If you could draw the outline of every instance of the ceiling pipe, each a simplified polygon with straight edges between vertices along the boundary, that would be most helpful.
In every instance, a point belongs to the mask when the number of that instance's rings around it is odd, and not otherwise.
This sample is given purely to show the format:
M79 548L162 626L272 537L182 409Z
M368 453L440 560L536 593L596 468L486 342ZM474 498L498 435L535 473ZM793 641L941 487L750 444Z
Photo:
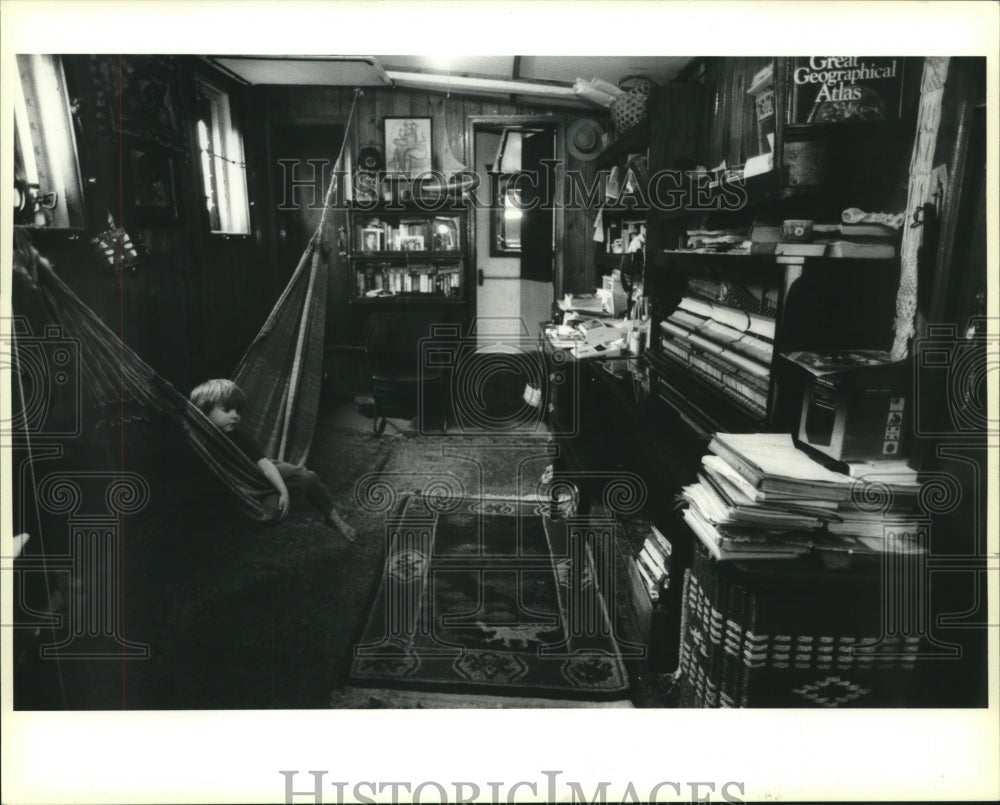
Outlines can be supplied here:
M586 105L574 91L572 87L508 80L394 71L386 71L387 76L393 81L394 85L438 89L443 91L474 92L534 96L578 103L582 106Z

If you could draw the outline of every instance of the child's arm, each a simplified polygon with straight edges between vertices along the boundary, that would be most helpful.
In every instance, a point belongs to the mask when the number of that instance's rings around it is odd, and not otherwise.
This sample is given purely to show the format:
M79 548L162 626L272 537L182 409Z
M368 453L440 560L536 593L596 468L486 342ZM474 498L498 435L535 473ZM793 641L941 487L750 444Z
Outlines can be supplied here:
M281 520L287 515L289 507L289 493L285 483L279 472L273 462L269 459L265 457L257 461L257 465L262 471L279 495L278 507Z

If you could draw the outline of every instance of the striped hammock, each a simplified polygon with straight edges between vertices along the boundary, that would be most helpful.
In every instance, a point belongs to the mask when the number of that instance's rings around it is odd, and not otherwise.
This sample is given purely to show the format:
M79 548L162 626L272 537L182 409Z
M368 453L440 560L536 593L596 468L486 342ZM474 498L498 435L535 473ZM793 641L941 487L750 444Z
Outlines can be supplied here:
M328 234L344 225L344 212L330 206L336 186L331 183L321 219L283 293L234 372L233 379L246 394L247 404L241 416L241 426L270 458L302 465L308 454L316 424L323 370L327 293L330 273L344 270L343 257ZM214 475L233 492L242 511L256 520L271 519L262 501L276 493L259 468L193 404L124 344L78 296L61 280L44 260L39 260L36 281L47 324L59 325L81 344L81 374L87 399L101 406L128 403L178 422L188 444ZM344 131L349 131L358 98L356 92ZM336 165L342 162L344 146L342 142ZM16 332L13 336L15 352L18 348Z
M327 280L331 267L327 255L338 261L337 251L325 248L318 230L311 240L293 276L265 324L241 360L234 376L249 401L242 418L243 427L270 457L296 463L305 462L316 424L322 372ZM241 509L255 520L269 519L262 501L275 492L258 467L193 404L124 344L51 268L45 260L37 262L36 291L45 325L56 325L80 343L81 378L83 398L96 406L113 407L124 403L178 422L186 441L211 472L233 492ZM15 353L19 349L16 329L12 336Z

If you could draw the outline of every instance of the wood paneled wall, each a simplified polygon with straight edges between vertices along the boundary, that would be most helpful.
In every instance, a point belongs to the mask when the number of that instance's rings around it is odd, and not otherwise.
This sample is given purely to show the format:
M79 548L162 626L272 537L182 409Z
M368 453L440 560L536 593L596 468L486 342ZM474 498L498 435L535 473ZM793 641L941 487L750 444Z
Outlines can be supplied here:
M243 237L210 234L197 152L193 106L195 70L206 70L197 61L182 57L120 57L141 70L147 65L170 78L175 112L175 189L179 211L178 220L154 224L135 221L127 203L129 143L156 143L141 134L119 132L108 118L117 106L124 63L116 56L101 56L107 69L95 70L95 56L66 56L63 61L70 93L78 108L76 119L77 145L85 188L88 230L76 234L34 232L35 245L54 262L57 272L115 333L182 392L208 376L228 376L273 304L275 295L265 244L267 223L261 220L257 203L251 209L251 234ZM208 76L229 90L244 133L250 199L259 201L262 185L256 167L263 153L262 115L243 101L241 92L218 76ZM106 227L109 211L141 250L143 261L134 271L116 275L88 240ZM131 119L128 126L142 131L141 120Z
M724 160L730 165L744 164L746 159L759 153L754 99L747 93L754 75L774 60L767 57L752 57L742 58L729 57L706 60L704 79L708 96L704 112L703 130L706 134L703 153L699 156L710 169Z
M385 156L383 121L386 116L415 116L432 117L432 168L441 170L447 147L462 164L471 165L471 155L466 153L465 130L467 117L494 115L544 115L547 110L536 105L400 89L382 89L364 88L359 95L348 137L348 148L353 157L360 148L374 146ZM262 87L251 90L252 95L261 100L260 106L266 109L269 124L347 123L355 93L354 88L304 87ZM592 290L597 278L590 238L595 210L567 209L560 244L564 257L564 276L555 289L556 294ZM588 182L594 175L594 162L578 160L566 153L566 169L581 171ZM597 112L582 114L576 111L552 110L553 115L561 115L567 127L579 117L591 117L602 121L610 128L606 116Z
M128 345L182 391L208 376L228 376L276 301L295 265L277 265L275 206L269 175L268 129L271 124L346 123L355 94L353 88L301 87L240 87L208 72L202 61L187 57L157 57L154 67L171 75L175 96L177 140L183 145L175 154L180 215L173 223L145 224L130 219L123 188L127 179L126 151L129 140L109 123L107 110L116 104L121 66L117 56L104 57L111 65L100 74L90 56L65 56L64 61L71 96L78 106L76 126L87 209L88 231L73 234L36 232L34 241L72 287ZM230 92L244 138L251 209L251 235L236 237L209 233L196 142L194 103L195 76L200 72ZM446 142L457 159L469 164L463 147L466 116L545 113L537 106L403 90L367 88L359 95L348 146L354 155L359 147L374 145L384 152L381 133L383 117L403 115L430 116L433 120L433 165L440 168ZM566 267L562 290L591 290L596 279L589 239L593 211L569 210L562 239ZM88 240L105 228L108 210L141 248L145 259L135 271L118 276L98 256ZM593 163L569 159L567 167L593 171ZM145 57L123 56L141 68ZM564 116L568 125L575 113Z

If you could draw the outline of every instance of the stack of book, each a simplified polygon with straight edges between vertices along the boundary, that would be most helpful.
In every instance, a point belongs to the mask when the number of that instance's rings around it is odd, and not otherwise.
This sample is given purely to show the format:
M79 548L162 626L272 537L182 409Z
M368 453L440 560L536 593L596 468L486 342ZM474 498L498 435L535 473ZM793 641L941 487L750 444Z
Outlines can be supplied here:
M826 256L836 258L890 259L896 257L896 244L900 238L898 231L881 224L855 223L843 223L839 224L815 224L814 229L814 240L826 244Z
M749 235L751 254L773 254L780 257L817 257L840 258L890 259L895 257L900 236L897 230L882 224L818 223L814 224L810 242L782 242L779 222L755 220Z
M637 568L651 601L657 602L662 591L668 587L672 547L664 535L651 523L648 535L637 558Z
M748 254L750 250L749 232L744 228L735 228L731 229L694 229L686 231L686 247L684 251L700 253Z
M717 560L787 559L818 551L865 554L926 552L926 528L916 506L920 485L914 472L894 466L893 472L880 472L878 468L862 468L862 479L832 471L795 446L790 434L714 434L696 482L683 488L681 497L689 504L682 517ZM865 479L879 483L879 492L891 494L891 505L866 507L857 492Z
M661 345L664 357L700 377L755 417L766 416L775 324L772 317L690 297L684 297L674 312L660 323L662 332Z

